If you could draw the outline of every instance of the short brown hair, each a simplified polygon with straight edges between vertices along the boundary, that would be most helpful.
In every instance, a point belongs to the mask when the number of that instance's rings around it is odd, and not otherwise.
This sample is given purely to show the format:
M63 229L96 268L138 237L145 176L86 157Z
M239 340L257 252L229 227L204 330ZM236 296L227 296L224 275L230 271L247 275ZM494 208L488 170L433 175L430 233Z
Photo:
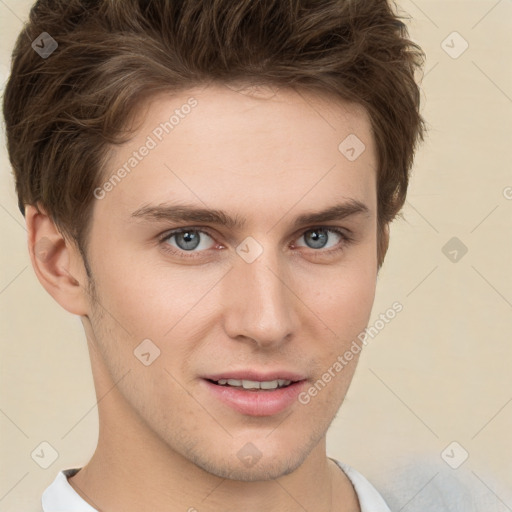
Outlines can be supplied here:
M5 89L3 104L9 157L14 170L20 209L24 215L24 204L41 205L63 233L72 238L81 250L85 260L87 236L94 190L101 181L109 149L127 139L129 121L141 101L163 91L180 91L214 82L279 86L328 93L363 106L369 114L378 154L377 184L379 241L385 225L392 221L404 204L416 145L423 138L424 122L419 112L420 92L414 74L423 65L424 55L419 46L408 39L407 28L386 0L39 0L31 9L29 20L18 37L13 53L12 71ZM43 59L32 45L42 32L48 33L59 45L51 55ZM384 258L379 242L379 269Z

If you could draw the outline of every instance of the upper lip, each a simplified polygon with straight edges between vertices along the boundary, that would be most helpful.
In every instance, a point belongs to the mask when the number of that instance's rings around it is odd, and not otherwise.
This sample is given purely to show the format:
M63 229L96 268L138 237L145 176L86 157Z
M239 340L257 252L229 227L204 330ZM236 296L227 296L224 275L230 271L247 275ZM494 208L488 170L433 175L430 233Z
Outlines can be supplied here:
M273 381L279 379L293 381L301 381L306 379L305 374L283 370L275 370L270 372L256 371L253 369L249 370L236 370L223 372L204 376L204 379L216 381L223 379L247 380L260 382L267 381Z

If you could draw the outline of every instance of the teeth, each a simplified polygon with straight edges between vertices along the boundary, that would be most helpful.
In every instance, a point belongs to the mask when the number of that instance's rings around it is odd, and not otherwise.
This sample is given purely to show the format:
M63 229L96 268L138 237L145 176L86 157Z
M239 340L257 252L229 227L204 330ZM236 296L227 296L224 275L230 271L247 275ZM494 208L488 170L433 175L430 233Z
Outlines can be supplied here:
M278 387L279 383L280 382L275 380L273 381L265 381L260 383L259 387L262 389L275 389Z
M276 389L282 387L287 386L293 382L289 380L279 379L271 381L254 381L248 380L226 379L221 379L216 382L220 385L227 385L235 387L243 387L243 389L258 389L269 390Z
M244 380L242 380L242 385L244 389L260 389L260 383L256 381Z

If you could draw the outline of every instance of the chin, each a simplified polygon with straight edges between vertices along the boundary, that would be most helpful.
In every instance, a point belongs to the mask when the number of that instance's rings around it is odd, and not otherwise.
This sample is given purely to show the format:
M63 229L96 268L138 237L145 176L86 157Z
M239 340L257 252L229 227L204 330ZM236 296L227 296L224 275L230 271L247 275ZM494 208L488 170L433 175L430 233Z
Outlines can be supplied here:
M294 472L304 461L305 457L298 460L291 461L289 457L277 458L265 461L261 460L252 467L246 467L236 456L231 460L225 460L217 462L209 461L192 461L197 465L209 473L221 478L237 481L252 482L274 480Z
M221 452L212 453L211 449L197 452L197 444L192 451L185 455L192 463L207 472L218 477L238 481L250 482L274 480L292 473L301 466L318 442L311 438L307 441L299 442L293 447L283 445L279 446L275 443L265 443L263 438L259 444L256 439L255 444L246 441L241 448L228 446ZM260 446L259 450L255 445Z

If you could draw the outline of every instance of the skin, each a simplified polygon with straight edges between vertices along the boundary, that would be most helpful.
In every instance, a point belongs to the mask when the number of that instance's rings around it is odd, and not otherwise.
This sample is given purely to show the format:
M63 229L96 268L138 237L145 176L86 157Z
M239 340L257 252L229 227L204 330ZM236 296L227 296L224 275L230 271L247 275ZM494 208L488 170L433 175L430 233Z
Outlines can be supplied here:
M172 95L159 95L144 106L133 140L114 149L104 179L108 179L170 114L193 96L199 104L122 181L93 206L87 254L96 289L89 289L84 263L75 245L60 233L43 209L28 206L26 216L32 264L43 287L68 311L81 317L86 333L98 403L100 440L91 461L68 482L85 500L100 511L236 511L242 505L245 511L359 511L357 497L346 475L326 457L326 433L347 392L357 364L358 354L306 406L296 401L284 411L270 416L247 416L218 401L205 388L201 376L236 369L285 369L303 374L311 387L368 324L374 299L377 274L377 237L376 152L367 115L362 107L324 96L287 89L238 92L219 84ZM222 225L136 218L131 215L140 207L181 200L196 206L220 209L247 220L243 228L233 229ZM369 213L292 229L294 218L351 199L365 203ZM170 230L183 227L200 229L201 245L191 251L199 257L187 259L182 237L158 238ZM352 163L337 148L349 134L357 134L367 147ZM247 263L235 250L250 235L264 248L257 260ZM133 353L144 339L151 339L161 354L147 367ZM319 227L334 227L350 232L355 241L348 243L332 231L323 245L315 244L311 231ZM250 442L262 454L258 462L248 468L236 454ZM52 248L39 258L37 248L42 240Z

